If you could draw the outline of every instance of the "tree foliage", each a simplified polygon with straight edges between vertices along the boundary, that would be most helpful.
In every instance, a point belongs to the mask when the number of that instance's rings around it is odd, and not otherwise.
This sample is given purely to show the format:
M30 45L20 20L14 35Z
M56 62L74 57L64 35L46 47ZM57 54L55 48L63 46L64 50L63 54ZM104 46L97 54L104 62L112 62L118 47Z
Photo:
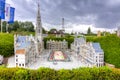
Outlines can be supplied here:
M9 28L9 32L14 31L18 31L19 32L23 31L34 32L34 26L32 22L27 22L29 21L23 22L15 21L14 23L9 25L8 30Z

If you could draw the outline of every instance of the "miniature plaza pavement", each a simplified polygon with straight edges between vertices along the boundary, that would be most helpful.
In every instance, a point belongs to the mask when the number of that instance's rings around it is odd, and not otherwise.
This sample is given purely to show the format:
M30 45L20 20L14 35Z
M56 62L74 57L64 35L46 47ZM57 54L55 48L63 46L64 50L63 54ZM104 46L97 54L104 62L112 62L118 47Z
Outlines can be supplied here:
M49 59L50 55L50 51L48 50L44 50L42 54L38 57L36 59L33 63L28 64L26 68L33 69L37 69L41 67L45 67L58 70L61 69L73 69L74 68L85 67L86 65L81 62L77 56L78 55L71 54L73 53L69 51L69 50L64 53L69 57L70 61L64 61L60 60L50 61ZM14 67L15 67L15 56L13 56L9 58L8 61L8 66L9 68ZM64 59L62 58L64 57L60 58L60 59Z

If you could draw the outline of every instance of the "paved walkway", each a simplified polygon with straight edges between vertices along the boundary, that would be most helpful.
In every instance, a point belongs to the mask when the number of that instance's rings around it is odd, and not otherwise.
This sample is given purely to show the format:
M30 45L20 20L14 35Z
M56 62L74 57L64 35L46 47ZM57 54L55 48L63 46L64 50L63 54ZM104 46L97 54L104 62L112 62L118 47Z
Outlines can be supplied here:
M50 62L47 60L49 55L49 51L45 51L42 55L37 58L37 62L36 60L33 64L29 64L27 68L33 69L37 69L41 67L46 67L58 70L59 69L70 69L82 67L85 67L85 65L83 65L79 60L78 61L74 55L68 55L72 57L70 57L71 59L71 61L69 62L56 62L56 64L55 64L52 62ZM8 67L15 67L15 63L14 56L12 58L11 56L8 60Z
M8 67L15 67L15 57L13 56L9 58L8 61Z

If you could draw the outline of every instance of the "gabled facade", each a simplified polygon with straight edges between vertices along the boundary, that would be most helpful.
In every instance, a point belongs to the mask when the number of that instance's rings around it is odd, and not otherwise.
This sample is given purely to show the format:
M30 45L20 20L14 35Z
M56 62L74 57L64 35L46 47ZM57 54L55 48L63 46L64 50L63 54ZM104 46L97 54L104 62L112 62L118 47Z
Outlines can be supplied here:
M89 67L93 67L94 66L99 67L104 66L104 53L102 49L101 48L99 43L86 42L86 39L83 37L79 37L81 38L75 38L73 43L71 44L71 48L75 55L77 55L81 61L83 63L87 66Z
M43 45L42 30L42 26L40 12L40 6L38 2L38 9L37 13L36 24L35 37L31 36L25 36L15 35L14 38L14 49L15 53L14 51L15 55L15 66L18 67L16 66L20 67L24 67L24 68L28 66L30 65L28 64L32 64L35 60L37 56L38 58L43 49Z
M98 43L92 43L93 51L93 52L95 55L94 54L94 59L95 65L99 67L104 66L104 53L102 49L101 48L100 44Z
M58 50L63 51L67 50L68 48L68 42L65 40L61 41L49 40L51 41L47 41L47 46L46 44L47 48L48 49L54 51Z
M75 37L77 38L74 38L74 41L71 45L71 50L75 52L76 54L76 55L80 53L80 45L85 45L86 43L86 39L83 37L79 38Z
M23 68L27 67L35 61L35 57L37 56L36 51L34 40L34 37L32 36L21 36L15 35L14 38L14 45L15 59L15 66L18 67L23 67Z

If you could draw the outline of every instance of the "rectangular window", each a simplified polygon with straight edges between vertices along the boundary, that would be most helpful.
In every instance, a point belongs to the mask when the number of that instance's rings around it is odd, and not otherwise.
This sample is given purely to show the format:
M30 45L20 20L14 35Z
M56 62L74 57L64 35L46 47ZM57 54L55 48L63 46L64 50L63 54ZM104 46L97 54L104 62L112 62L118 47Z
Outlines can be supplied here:
M16 59L16 62L18 62L18 59Z
M18 65L21 66L21 64Z
M18 66L18 63L16 63L16 66Z
M24 66L24 64L21 65Z
M18 55L15 56L18 57Z

